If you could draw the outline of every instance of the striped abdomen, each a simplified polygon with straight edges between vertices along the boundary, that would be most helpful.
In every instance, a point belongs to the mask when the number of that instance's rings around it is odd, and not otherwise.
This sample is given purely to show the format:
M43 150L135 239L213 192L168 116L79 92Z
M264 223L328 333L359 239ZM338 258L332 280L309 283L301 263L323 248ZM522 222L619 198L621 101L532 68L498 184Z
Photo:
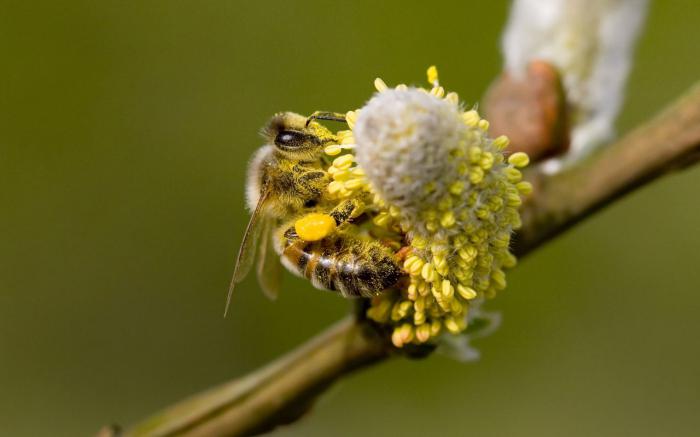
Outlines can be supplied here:
M377 295L396 284L402 273L400 268L387 249L377 243L365 242L341 234L314 242L299 240L292 228L285 233L281 257L283 264L291 271L309 279L316 288L339 292L345 297L369 297Z

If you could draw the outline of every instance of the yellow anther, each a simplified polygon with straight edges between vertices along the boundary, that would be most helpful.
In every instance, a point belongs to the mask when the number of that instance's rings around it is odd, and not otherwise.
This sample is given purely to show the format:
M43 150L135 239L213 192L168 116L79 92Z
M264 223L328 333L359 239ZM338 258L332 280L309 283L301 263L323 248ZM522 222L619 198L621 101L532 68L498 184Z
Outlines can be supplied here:
M330 145L324 148L324 152L328 155L333 156L337 155L341 153L342 149L340 145L334 144L335 145Z
M509 156L508 162L514 166L520 168L527 166L529 163L529 158L527 154L523 152L516 152Z
M481 118L476 110L471 110L464 113L463 112L462 118L465 124L471 127L476 127L479 122Z
M317 213L310 213L296 221L294 226L297 234L302 240L309 241L317 241L322 239L331 234L336 228L336 222L330 215Z
M439 98L441 98L445 95L445 91L443 87L439 86L436 86L431 89L430 94L431 94Z
M416 328L416 333L415 331L416 338L420 343L424 343L430 339L431 333L431 329L430 325L426 324L422 324Z
M448 317L444 322L445 327L449 332L453 334L457 334L461 331L460 328L459 324L457 322L453 317Z
M373 222L376 225L381 227L385 227L391 220L391 218L388 213L383 212L374 217Z
M519 195L508 194L506 200L507 205L513 207L519 207L522 203L522 201Z
M445 279L442 281L441 288L442 295L444 298L448 298L452 297L454 293L454 289L452 285L449 280Z
M374 81L374 85L376 89L378 92L382 92L386 90L388 88L385 82L380 78L376 78Z
M437 320L436 320L432 322L430 326L430 330L431 336L435 337L436 336L440 333L442 326L442 324Z
M488 131L490 124L487 120L483 119L481 119L478 123L478 127L483 131L485 132Z
M449 188L449 190L452 194L456 195L460 195L464 189L464 183L461 181L457 181L452 184Z
M480 162L482 155L482 149L476 146L471 146L473 147L470 147L468 152L470 161L475 164Z
M492 167L494 163L494 157L491 153L485 152L482 157L479 163L480 167L485 170L489 170Z
M445 97L445 100L450 103L455 104L455 105L459 103L459 97L457 93L453 92L449 92Z
M434 278L435 272L433 266L429 261L428 263L424 264L421 271L421 275L424 280L431 283Z
M427 70L427 79L429 83L435 86L437 86L438 82L438 71L436 67L437 66L431 65Z
M349 190L353 190L361 187L365 185L365 181L362 179L357 178L355 179L351 179L347 181L344 183L344 187Z
M356 176L365 176L365 173L363 169L359 167L356 167L352 169L351 173Z
M404 91L408 89L407 85L405 84L400 84L395 87L396 90Z
M340 190L344 188L342 182L338 181L333 181L329 183L328 187L328 191L330 194L334 194L339 192Z
M460 284L458 284L457 289L458 292L460 296L466 300L470 300L476 297L477 295L476 291L470 287Z
M518 169L514 168L507 168L503 170L506 177L509 182L514 183L519 182L522 178L522 174Z
M504 135L502 135L498 137L493 141L493 145L496 149L501 150L507 148L510 143L510 142L509 138Z
M344 169L348 169L352 164L354 159L353 155L348 154L337 158L333 160L333 166L337 168L342 170Z
M356 120L357 116L357 112L355 111L348 111L346 114L346 121L351 130L352 128L353 130Z
M442 216L440 220L440 223L442 227L447 228L451 227L455 224L456 220L453 212L451 211L446 211Z
M526 196L531 194L533 189L531 182L523 181L516 184L516 187L521 194Z
M332 176L335 181L343 181L348 180L351 176L351 172L347 169L339 169L336 167L334 168L337 170L332 173Z
M483 170L479 167L474 167L469 174L469 178L470 182L474 184L478 184L483 180L484 174Z

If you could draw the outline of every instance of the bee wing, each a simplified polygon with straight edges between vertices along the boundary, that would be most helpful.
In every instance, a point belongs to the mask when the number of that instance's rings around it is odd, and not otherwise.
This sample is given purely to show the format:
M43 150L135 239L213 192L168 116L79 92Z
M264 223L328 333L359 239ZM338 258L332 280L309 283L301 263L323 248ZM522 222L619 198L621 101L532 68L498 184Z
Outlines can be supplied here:
M265 220L262 216L263 206L267 197L266 193L261 195L255 210L251 216L246 229L237 257L233 275L228 291L224 315L226 316L231 299L233 291L237 283L241 282L249 272L255 258L255 253L258 239L264 224Z
M273 234L275 222L269 219L264 222L259 247L257 270L258 281L265 295L269 298L274 300L278 296L280 287L281 277L281 264L278 256L273 247Z

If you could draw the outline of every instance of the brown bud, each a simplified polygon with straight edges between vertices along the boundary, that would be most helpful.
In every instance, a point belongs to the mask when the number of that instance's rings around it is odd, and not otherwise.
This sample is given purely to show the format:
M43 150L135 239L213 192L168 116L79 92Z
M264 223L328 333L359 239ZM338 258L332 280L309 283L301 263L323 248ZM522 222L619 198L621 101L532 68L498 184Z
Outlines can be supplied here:
M543 158L561 154L567 150L569 142L567 123L567 108L561 79L556 69L550 64L544 61L534 61L529 64L524 77L518 78L506 70L492 84L484 97L485 115L490 123L490 130L493 136L506 135L510 138L509 152L521 151L527 153L534 162L542 160Z

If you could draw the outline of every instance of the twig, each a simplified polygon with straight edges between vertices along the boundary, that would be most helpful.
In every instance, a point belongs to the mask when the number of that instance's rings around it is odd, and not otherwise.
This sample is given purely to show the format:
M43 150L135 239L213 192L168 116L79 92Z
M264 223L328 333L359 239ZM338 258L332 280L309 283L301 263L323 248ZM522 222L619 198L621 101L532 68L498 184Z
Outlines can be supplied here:
M652 119L628 133L621 139L592 156L559 173L548 175L537 169L526 177L533 182L535 195L526 203L522 211L523 228L518 232L515 253L521 256L625 194L670 171L690 165L700 159L700 82L685 94Z
M333 381L357 368L375 363L389 356L389 347L376 331L364 324L355 323L354 318L348 317L298 348L275 361L241 379L229 382L188 399L158 414L129 430L125 435L142 436L171 436L178 435L199 436L250 435L268 431L278 425L295 421L310 407L317 394L326 389Z
M267 366L243 378L216 387L169 408L127 431L128 436L164 436L185 435L192 436L247 435L267 431L279 425L293 422L309 408L314 398L334 381L354 370L380 361L390 356L390 347L383 338L362 322L346 319L319 336ZM548 175L536 169L527 176L535 183L535 193L523 208L523 228L518 234L514 251L522 256L619 197L667 172L690 164L700 159L700 84L696 86L660 114L599 153L557 174Z

